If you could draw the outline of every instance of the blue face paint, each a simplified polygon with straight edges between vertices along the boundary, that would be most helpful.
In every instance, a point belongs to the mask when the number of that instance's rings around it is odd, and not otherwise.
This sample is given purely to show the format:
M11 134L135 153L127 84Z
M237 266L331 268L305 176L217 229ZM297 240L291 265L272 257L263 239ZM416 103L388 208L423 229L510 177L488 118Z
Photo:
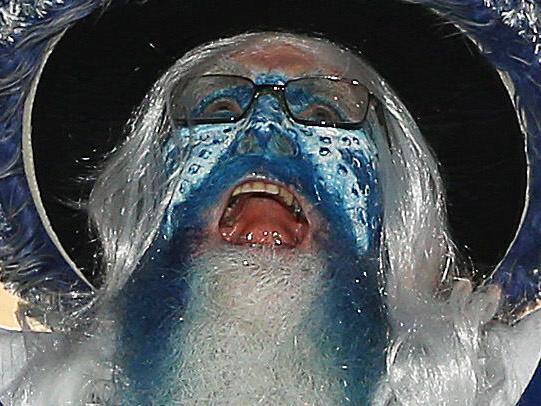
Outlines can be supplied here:
M348 120L347 114L340 108L339 104L330 99L319 94L316 95L307 93L306 89L299 87L291 86L286 94L286 98L289 104L292 114L299 116L304 112L310 109L312 105L317 105L325 109L337 114L339 121L344 122ZM321 121L325 121L323 117Z
M125 309L122 334L123 348L118 360L132 386L133 403L153 403L156 388L172 385L166 379L173 352L182 352L177 343L170 341L172 332L182 328L182 316L190 297L190 276L185 272L193 251L206 237L202 230L208 229L208 213L222 196L243 178L257 176L294 186L298 193L308 200L330 225L323 235L314 235L315 242L325 254L329 267L321 296L316 307L325 309L325 314L313 314L304 321L325 358L331 361L327 367L330 373L342 382L344 389L344 404L367 404L384 367L387 327L380 290L377 256L381 218L381 198L377 174L377 152L373 138L383 136L383 130L376 121L368 118L361 128L353 130L300 125L289 118L278 98L271 94L264 94L256 99L245 118L234 124L206 124L174 130L163 147L165 164L170 174L178 170L176 159L181 139L189 138L192 147L190 156L182 170L178 184L156 240L126 287L119 309ZM255 83L284 83L287 78L275 75L259 75ZM148 297L147 292L160 292L160 298ZM210 98L197 108L203 108Z
M238 105L241 109L247 108L253 96L253 89L249 86L236 85L215 91L209 94L200 101L197 104L191 112L191 117L200 117L204 115L208 118L232 118L231 113L227 110L218 110L211 113L206 112L209 106L214 103L218 102L221 100L235 100Z

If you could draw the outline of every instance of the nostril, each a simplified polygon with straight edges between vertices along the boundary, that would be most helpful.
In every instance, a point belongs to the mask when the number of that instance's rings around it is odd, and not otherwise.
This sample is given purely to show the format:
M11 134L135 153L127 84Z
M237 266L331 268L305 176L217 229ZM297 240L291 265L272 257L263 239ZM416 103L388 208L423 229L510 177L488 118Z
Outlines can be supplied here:
M279 134L272 136L269 142L269 149L274 153L278 155L291 156L295 156L297 153L297 149L294 143L291 139L287 137L282 134Z
M238 143L237 148L237 152L240 154L250 154L261 153L262 149L258 142L257 137L253 134L248 134L241 139Z

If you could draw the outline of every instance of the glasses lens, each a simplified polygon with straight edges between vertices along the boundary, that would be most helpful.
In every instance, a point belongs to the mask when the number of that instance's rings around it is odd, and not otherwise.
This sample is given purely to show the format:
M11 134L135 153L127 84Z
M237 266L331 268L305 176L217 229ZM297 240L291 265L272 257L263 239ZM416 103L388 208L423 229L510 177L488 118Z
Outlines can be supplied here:
M357 81L353 80L326 78L303 78L288 82L285 89L285 100L294 119L310 125L327 126L346 126L359 124L364 121L368 107L369 93L367 89Z
M195 78L187 82L181 83L172 91L169 101L169 113L173 121L177 125L201 124L206 123L225 123L238 120L248 108L254 95L254 85L250 80L240 77L221 75L208 75Z

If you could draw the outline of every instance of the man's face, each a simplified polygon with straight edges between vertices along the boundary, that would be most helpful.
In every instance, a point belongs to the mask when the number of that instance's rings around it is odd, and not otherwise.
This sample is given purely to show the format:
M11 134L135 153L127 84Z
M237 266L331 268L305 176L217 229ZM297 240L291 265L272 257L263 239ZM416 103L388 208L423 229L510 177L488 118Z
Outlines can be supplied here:
M142 403L153 401L192 403L202 401L235 404L340 404L349 401L356 405L368 402L384 367L387 325L383 311L377 262L381 210L374 137L383 137L384 125L379 120L374 99L352 100L352 93L343 94L334 82L324 82L323 89L333 88L335 93L322 92L322 86L301 87L306 106L295 110L283 94L269 86L245 100L243 116L234 122L189 122L175 127L163 147L166 169L180 178L156 240L126 288L121 338L123 347L117 362L130 385L131 401ZM259 38L213 58L183 85L185 90L204 75L233 75L248 79L256 85L284 85L295 79L333 76L364 83L360 74L349 68L354 57L328 46L289 38L272 42ZM356 106L366 103L366 113L360 125L331 127L297 120L306 110L329 120L338 100L347 96ZM239 109L240 97L227 93L240 86L226 86L221 77L219 86L202 86L207 94L184 111L202 111L223 114ZM178 146L188 138L191 149L188 159L180 169Z
M176 145L180 139L189 139L193 148L168 214L165 231L170 238L182 224L199 222L198 227L193 228L196 252L203 244L263 244L310 250L321 244L333 244L333 239L345 239L359 252L374 250L380 221L379 188L376 172L377 152L372 137L382 136L383 128L375 111L376 101L372 99L359 101L368 111L357 129L347 129L301 124L295 121L284 102L285 97L277 92L261 92L243 106L246 111L242 119L234 123L189 124L176 127L164 149L170 167L175 167ZM258 85L283 85L298 78L323 77L342 77L363 82L358 73L349 69L353 57L323 45L287 40L272 43L257 41L246 48L234 50L208 63L212 67L197 74L239 75ZM343 107L332 99L356 97L346 88L335 88L322 95L309 86L301 91L307 92L301 114L321 115L322 119ZM212 99L212 92L220 93L225 88L241 85L227 83L202 91L206 95L184 109L238 109L235 98L228 95ZM278 188L278 196L271 196Z

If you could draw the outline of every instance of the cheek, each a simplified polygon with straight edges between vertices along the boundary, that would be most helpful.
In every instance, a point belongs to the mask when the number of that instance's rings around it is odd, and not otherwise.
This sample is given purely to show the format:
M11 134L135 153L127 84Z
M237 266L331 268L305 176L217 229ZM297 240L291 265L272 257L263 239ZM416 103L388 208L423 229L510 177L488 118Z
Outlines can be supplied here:
M169 175L173 177L173 181L177 183L172 200L175 205L186 201L191 192L201 186L209 174L220 162L227 153L234 138L235 129L229 125L202 125L191 128L183 128L173 133L164 147L165 165ZM187 150L187 154L182 152Z
M377 152L371 139L364 129L352 131L337 129L313 128L309 134L305 131L302 136L298 137L304 159L309 159L316 171L316 188L327 193L332 200L337 210L343 214L352 230L356 246L363 251L368 250L372 243L378 230L381 216L381 194L379 188L377 172Z
M177 207L185 207L196 209L191 202L194 192L201 188L211 172L220 165L228 151L233 138L234 128L228 125L202 125L191 128L185 128L175 131L169 138L162 148L166 171L172 183L172 194L170 204L165 213L163 227L164 238L171 239L180 222L185 223L186 219L179 215ZM188 225L194 225L191 219Z

